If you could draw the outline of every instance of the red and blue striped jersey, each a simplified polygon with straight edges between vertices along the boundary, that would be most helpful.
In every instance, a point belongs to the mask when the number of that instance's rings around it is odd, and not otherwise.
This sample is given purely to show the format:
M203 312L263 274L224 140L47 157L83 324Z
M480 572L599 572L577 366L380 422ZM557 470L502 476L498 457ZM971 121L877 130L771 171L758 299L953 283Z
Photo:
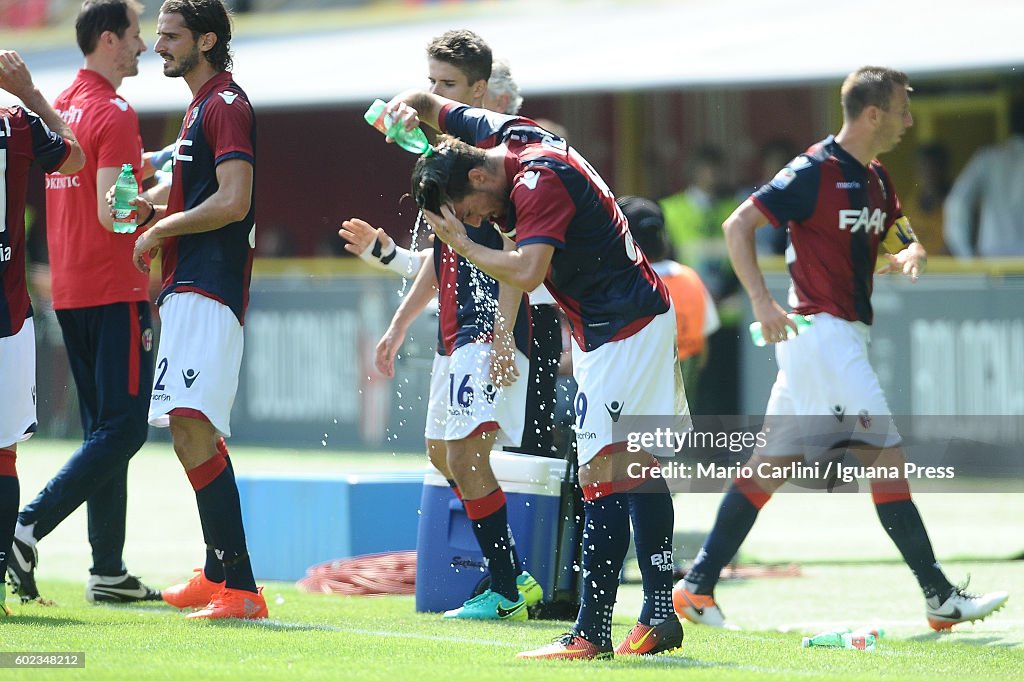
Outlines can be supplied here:
M47 173L56 171L67 159L70 149L64 138L49 129L37 115L20 106L0 107L0 338L13 336L19 332L32 312L26 281L25 242L25 215L29 170L34 161Z
M203 85L186 112L174 153L172 186L168 202L168 215L199 206L219 189L215 168L220 164L231 159L241 159L255 166L256 125L253 110L245 93L233 80L230 72L221 72ZM218 301L229 307L242 324L247 306L255 241L255 199L253 195L248 213L243 219L211 231L165 238L163 245L163 265L165 276L158 303L172 292L195 292Z
M447 105L440 114L442 129L482 148L506 144L505 171L511 187L509 212L500 225L506 234L513 235L519 247L539 242L555 248L545 283L569 319L576 342L584 351L591 351L608 342L627 338L645 327L653 317L669 310L669 292L631 236L626 219L616 204L614 195L590 164L567 143L526 118L503 115L471 107Z
M799 314L825 312L843 319L871 324L873 319L871 296L878 248L895 221L902 216L902 209L890 177L882 164L875 159L866 167L851 155L830 136L794 159L771 180L752 195L751 199L776 227L788 226L791 240L787 261L793 284L791 306Z
M493 325L498 299L498 282L478 269L470 262L457 254L439 239L434 240L433 258L439 289L439 322L438 337L440 354L451 355L455 349L469 343L491 343L493 338ZM513 331L516 347L528 357L530 356L531 333L531 315L525 293L521 298ZM467 233L473 241L491 248L502 249L502 237L492 223L484 221L479 227L466 226Z

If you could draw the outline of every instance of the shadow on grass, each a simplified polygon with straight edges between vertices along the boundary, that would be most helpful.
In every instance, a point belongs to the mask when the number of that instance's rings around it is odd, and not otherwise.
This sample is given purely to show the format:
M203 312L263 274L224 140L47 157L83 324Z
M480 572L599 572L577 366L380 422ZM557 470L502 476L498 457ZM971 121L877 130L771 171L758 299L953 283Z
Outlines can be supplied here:
M1021 643L1017 641L1008 641L995 636L969 636L967 637L958 637L951 643L981 647L996 647L1009 649L1022 647ZM948 637L952 637L957 636L956 633L950 633L930 632L906 638L905 640L920 642L931 642L944 640Z
M94 623L67 616L57 617L42 616L30 614L25 614L16 610L14 615L0 619L1 622L23 626L33 626L60 627L71 626L94 625Z

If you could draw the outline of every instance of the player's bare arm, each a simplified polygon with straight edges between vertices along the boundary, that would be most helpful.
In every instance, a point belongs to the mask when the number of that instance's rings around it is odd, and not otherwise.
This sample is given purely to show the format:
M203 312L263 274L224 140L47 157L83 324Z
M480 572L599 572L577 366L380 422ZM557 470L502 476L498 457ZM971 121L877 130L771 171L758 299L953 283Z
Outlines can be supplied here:
M394 364L395 358L405 338L408 329L413 320L423 311L436 294L438 289L436 274L433 267L427 266L421 268L413 284L394 314L390 324L375 348L375 367L385 376L394 378Z
M446 205L441 207L441 215L425 210L424 215L433 228L436 236L450 245L456 252L469 260L482 271L500 282L509 284L523 291L533 290L542 283L549 268L555 247L545 244L531 244L508 251L493 249L476 243L468 237L464 224L458 219L450 206Z
M423 123L439 131L439 116L442 108L449 103L458 104L452 100L430 93L419 90L407 90L394 97L385 108L385 113L394 116L396 121L401 121L406 129L410 130Z
M0 50L0 87L20 99L26 108L38 115L50 130L62 136L68 144L70 151L63 164L56 171L66 174L77 172L85 165L85 156L74 134L69 127L35 86L30 72L20 55L16 51Z
M762 325L765 340L770 343L781 342L787 338L787 325L797 332L796 324L786 316L786 312L774 299L769 292L757 261L754 230L769 220L752 201L747 198L726 220L723 224L726 242L735 273L750 297L755 317Z
M231 159L218 165L216 170L218 190L197 207L161 218L137 239L133 256L137 268L144 272L150 271L145 256L153 257L165 237L206 232L216 230L245 218L251 206L253 179L253 167L248 161L241 159Z

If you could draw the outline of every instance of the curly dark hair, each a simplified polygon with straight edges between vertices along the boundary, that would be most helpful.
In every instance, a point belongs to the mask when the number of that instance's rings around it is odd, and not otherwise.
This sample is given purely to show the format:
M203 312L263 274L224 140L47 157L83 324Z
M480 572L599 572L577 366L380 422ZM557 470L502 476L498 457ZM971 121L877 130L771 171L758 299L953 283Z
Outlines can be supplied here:
M230 12L221 0L165 0L160 9L160 13L175 13L181 15L187 28L191 31L195 39L206 33L215 33L217 42L211 49L203 53L206 60L218 71L229 71L233 65L230 43L232 35L231 16Z
M418 207L438 214L442 205L460 200L470 193L469 171L486 163L486 151L468 144L450 135L440 135L431 153L421 156L416 163L411 178L411 193Z

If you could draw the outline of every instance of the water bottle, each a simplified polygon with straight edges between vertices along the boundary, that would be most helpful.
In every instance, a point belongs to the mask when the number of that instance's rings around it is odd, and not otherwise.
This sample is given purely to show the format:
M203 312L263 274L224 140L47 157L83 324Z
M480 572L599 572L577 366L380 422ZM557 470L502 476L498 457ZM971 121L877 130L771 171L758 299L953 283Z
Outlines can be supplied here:
M838 648L871 652L876 650L876 637L871 634L863 634L844 632L825 632L812 637L806 637L802 639L802 647L806 648L811 647Z
M124 164L115 184L114 197L114 208L113 229L114 233L134 233L137 225L137 208L129 202L135 199L138 194L138 185L134 176L131 164Z
M386 115L384 111L387 103L377 98L364 114L366 122L377 129L404 149L415 154L423 154L431 148L424 132L418 127L407 131L400 122L394 121L390 114Z
M802 315L795 313L790 313L787 316L794 321L797 327L796 333L790 326L786 326L787 334L787 339L791 339L808 328L812 325L812 320ZM755 346L762 347L767 344L763 336L760 322L752 322L749 327L750 336Z
M869 634L875 637L876 641L882 639L886 634L884 629L876 625L871 625L867 626L861 627L849 632L858 635L864 635Z

